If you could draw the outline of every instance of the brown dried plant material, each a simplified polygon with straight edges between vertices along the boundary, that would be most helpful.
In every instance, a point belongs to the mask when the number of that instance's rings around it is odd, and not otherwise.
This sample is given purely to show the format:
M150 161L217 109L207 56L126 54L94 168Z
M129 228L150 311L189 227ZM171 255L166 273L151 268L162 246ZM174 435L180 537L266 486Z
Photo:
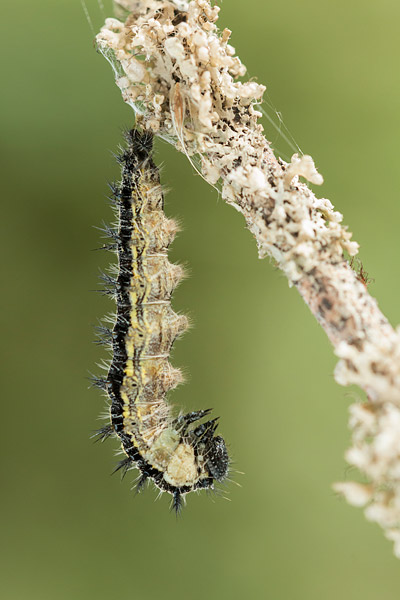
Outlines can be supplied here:
M229 42L230 30L219 31L216 25L219 9L207 0L178 1L156 0L118 0L117 6L123 10L127 20L108 19L97 37L98 47L113 66L124 99L135 111L141 126L172 142L189 157L200 154L202 176L212 185L220 182L223 198L242 213L257 242L260 257L271 256L288 278L289 285L295 285L328 336L339 359L334 378L342 385L358 384L366 393L369 402L351 407L352 448L347 452L347 460L366 475L368 483L364 485L347 482L336 486L353 505L367 504L366 517L380 523L389 538L394 540L396 553L400 558L400 332L392 328L363 283L344 258L344 251L355 257L359 247L342 223L342 216L327 199L318 199L299 176L317 185L323 183L311 157L294 155L289 164L275 157L258 121L261 115L256 109L266 88L254 81L243 82L238 80L246 71Z

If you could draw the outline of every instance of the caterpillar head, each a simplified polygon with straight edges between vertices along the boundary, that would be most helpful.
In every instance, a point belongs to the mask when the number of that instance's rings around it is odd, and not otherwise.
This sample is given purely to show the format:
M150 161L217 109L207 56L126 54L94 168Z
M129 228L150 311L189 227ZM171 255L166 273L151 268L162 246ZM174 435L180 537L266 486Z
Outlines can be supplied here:
M227 475L229 467L229 459L228 454L224 440L221 436L214 436L215 432L218 426L218 417L198 426L188 434L188 439L193 447L198 461L203 463L205 472L214 480L219 482L224 480ZM196 413L189 413L193 419L193 415L201 415L207 414L211 411L199 411Z
M227 476L229 468L229 458L226 446L224 440L221 436L215 436L208 447L206 465L211 477L219 482L223 481Z

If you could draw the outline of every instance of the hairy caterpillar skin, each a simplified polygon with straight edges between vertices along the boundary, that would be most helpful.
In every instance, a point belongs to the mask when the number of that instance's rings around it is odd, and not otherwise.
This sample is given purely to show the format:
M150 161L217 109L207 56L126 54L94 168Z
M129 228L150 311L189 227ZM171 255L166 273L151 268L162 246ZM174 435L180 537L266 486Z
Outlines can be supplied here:
M100 328L101 338L112 348L112 358L107 377L103 380L98 378L95 383L106 391L110 401L110 424L97 432L101 441L114 434L119 436L126 458L116 467L125 471L134 466L141 472L137 489L142 488L148 478L161 490L173 495L172 506L178 512L182 503L182 496L191 491L214 487L214 480L219 482L227 478L229 459L223 438L215 435L217 418L194 426L195 422L209 414L211 410L200 410L174 417L165 397L168 392L182 381L181 371L172 367L168 360L173 341L188 328L187 318L173 312L170 303L171 294L183 276L183 268L168 262L167 250L177 231L176 222L165 217L163 210L164 199L159 180L159 173L151 157L153 135L133 129L125 134L127 147L118 158L122 168L122 183L112 186L113 199L118 209L118 230L105 229L112 242L104 247L116 251L118 258L118 279L104 275L105 291L116 298L117 312L113 329Z

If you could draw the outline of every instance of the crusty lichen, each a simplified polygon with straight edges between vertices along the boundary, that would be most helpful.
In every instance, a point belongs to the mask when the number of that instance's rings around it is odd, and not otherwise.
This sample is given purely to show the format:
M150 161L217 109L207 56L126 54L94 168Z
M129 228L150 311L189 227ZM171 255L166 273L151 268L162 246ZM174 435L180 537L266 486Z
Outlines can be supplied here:
M254 81L241 82L238 78L245 74L245 68L229 43L231 32L227 29L219 32L216 25L219 9L207 0L118 0L116 4L126 21L108 18L97 39L99 49L113 65L124 100L133 107L142 126L170 141L189 157L200 155L202 176L212 185L220 182L223 198L243 214L257 242L260 257L271 256L287 276L290 285L295 285L326 332L340 360L335 371L336 380L342 385L357 384L367 393L369 403L353 405L350 423L354 446L347 452L347 459L367 475L369 482L365 486L348 482L337 486L352 504L367 505L366 516L381 523L389 538L394 540L396 554L400 556L400 332L392 328L345 259L344 251L354 257L359 247L342 223L342 216L327 199L318 199L299 177L318 185L322 180L311 157L294 155L289 164L275 157L258 121L260 115L256 105L261 102L265 87Z
M185 12L178 11L171 1L146 0L139 2L123 2L133 10L125 23L109 18L97 38L100 49L109 56L111 49L119 66L117 81L124 98L139 114L142 125L161 135L175 139L176 145L189 155L202 154L202 176L213 185L221 179L223 198L244 213L259 245L260 256L272 255L292 283L296 283L305 271L310 271L322 258L337 261L343 260L343 248L354 256L359 246L350 240L351 234L340 224L341 216L328 201L317 200L307 187L299 183L299 175L314 183L322 184L322 177L317 173L312 157L294 155L290 164L275 159L258 120L261 115L254 106L261 100L265 87L255 82L240 82L237 78L245 74L245 68L229 43L230 31L218 32L216 24L219 8L210 6L208 0L195 0L189 3Z

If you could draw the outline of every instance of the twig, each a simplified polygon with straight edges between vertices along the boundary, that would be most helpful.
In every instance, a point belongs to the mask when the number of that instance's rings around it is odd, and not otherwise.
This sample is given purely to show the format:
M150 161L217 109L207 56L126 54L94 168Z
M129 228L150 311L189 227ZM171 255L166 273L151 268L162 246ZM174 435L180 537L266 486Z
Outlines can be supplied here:
M342 223L342 215L335 211L329 200L318 198L298 177L318 185L324 182L311 157L294 155L289 164L275 157L258 121L261 115L256 109L266 88L253 81L241 83L237 78L245 74L245 68L228 42L231 32L227 29L219 33L216 25L219 9L207 0L178 1L156 0L118 0L115 5L126 20L108 19L97 37L98 47L113 66L124 100L133 107L142 126L170 141L192 161L194 156L201 156L201 174L212 186L220 182L222 197L244 215L249 229L256 239L260 257L271 256L297 289L327 334L339 359L335 372L336 381L342 385L358 384L366 393L368 401L351 406L352 447L345 456L367 476L368 484L346 482L334 485L351 504L364 506L367 518L377 521L395 543L395 554L400 558L400 332L392 328L367 290L366 283L344 258L344 251L355 257L359 247Z

